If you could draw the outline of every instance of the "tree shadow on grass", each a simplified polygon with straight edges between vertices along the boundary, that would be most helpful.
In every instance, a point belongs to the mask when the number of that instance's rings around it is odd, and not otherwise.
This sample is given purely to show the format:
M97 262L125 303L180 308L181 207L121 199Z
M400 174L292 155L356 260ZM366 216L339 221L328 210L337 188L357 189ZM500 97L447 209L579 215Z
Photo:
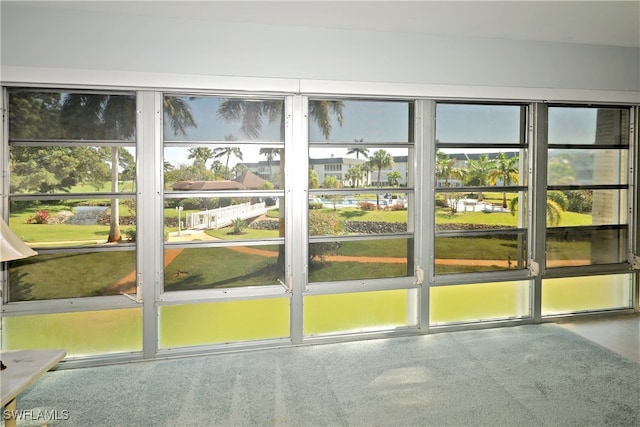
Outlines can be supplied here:
M222 280L206 283L203 278L202 274L193 274L179 270L172 274L172 278L180 278L164 287L166 291L189 290L226 288L250 286L272 285L277 284L278 279L283 280L284 275L277 265L269 264L259 269L243 275L231 277Z
M348 219L360 217L366 215L366 212L361 210L353 210L351 211L344 211L340 212L339 216Z

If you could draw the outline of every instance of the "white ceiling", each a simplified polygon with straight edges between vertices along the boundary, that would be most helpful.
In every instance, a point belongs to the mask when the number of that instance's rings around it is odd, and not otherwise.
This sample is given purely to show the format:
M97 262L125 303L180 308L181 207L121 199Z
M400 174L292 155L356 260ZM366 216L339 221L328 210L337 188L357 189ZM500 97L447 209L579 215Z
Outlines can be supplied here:
M103 1L55 1L35 2L22 0L16 3L25 6L74 9L78 10L201 20L259 24L319 27L356 30L405 32L461 36L592 44L640 48L640 1L506 1Z

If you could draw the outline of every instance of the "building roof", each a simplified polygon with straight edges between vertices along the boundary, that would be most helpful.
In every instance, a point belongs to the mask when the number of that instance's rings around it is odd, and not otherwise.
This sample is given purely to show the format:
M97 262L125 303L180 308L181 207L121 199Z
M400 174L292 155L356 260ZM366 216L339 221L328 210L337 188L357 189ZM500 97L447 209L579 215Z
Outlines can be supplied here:
M233 180L198 181L179 181L172 185L173 191L204 191L235 190L258 189L262 187L264 180L255 174L249 171L247 171L240 176Z
M239 182L229 180L222 180L218 181L179 181L172 185L173 191L204 191L227 190L243 190L247 188Z
M257 189L261 188L265 180L264 180L257 175L250 171L246 171L240 176L234 180L249 189Z

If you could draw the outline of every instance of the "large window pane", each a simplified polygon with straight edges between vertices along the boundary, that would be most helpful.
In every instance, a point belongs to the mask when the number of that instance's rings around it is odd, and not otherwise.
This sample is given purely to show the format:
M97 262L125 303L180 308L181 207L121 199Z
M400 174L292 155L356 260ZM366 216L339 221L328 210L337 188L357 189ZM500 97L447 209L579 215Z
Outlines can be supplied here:
M401 101L330 100L310 100L309 105L309 139L311 143L328 141L346 143L358 142L363 143L408 143L413 141L412 120L412 103Z
M549 142L547 176L547 233L546 254L547 268L604 264L625 263L628 257L628 207L630 110L612 107L550 106L549 111ZM558 212L554 215L548 215L554 210Z
M41 300L84 297L118 295L124 292L130 294L136 294L136 266L135 251L65 252L47 253L43 251L36 256L22 260L9 262L9 301Z
M594 144L601 145L629 145L629 109L603 108L567 107L551 106L549 110L548 119L548 140L550 145L567 145L571 144L584 145Z
M628 183L628 150L608 149L550 149L548 164L548 185L623 185Z
M91 140L114 141L135 141L136 100L134 94L109 94L35 91L15 89L9 91L9 133L10 143L19 140Z
M164 140L168 142L177 141L250 141L275 142L284 140L284 117L283 113L284 103L282 99L262 99L228 98L197 96L164 96Z
M521 122L522 116L526 110L524 106L510 105L448 104L444 103L438 103L436 109L436 143L472 144L476 143L487 144L521 144L523 140Z
M284 282L284 262L278 262L282 254L281 245L266 245L262 246L237 246L214 248L166 248L164 257L165 269L164 274L165 282L164 291L196 290L269 285L278 285Z
M134 93L100 93L91 91L68 91L8 89L9 145L9 225L24 242L38 250L38 256L9 263L9 301L16 301L101 296L136 292L136 204L134 196L136 191L136 97Z
M309 246L309 282L320 282L412 276L414 272L412 260L413 239L398 238L396 239L359 240L324 240L320 242L310 241Z
M435 252L434 269L436 274L463 273L517 269L521 270L527 267L527 228L528 223L527 192L529 164L526 135L527 111L526 106L516 105L437 103L436 108L436 135L435 170L436 190L434 203L435 215Z

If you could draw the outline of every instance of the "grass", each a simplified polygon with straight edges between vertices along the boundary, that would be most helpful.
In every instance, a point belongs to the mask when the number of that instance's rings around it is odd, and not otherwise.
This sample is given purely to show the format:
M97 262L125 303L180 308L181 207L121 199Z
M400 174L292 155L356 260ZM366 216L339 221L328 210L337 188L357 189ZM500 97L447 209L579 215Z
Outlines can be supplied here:
M445 237L441 238L436 238L436 248L435 253L437 259L452 259L495 260L505 260L510 258L515 261L518 257L518 244L517 240L511 240L494 238L472 237Z
M201 248L199 249L186 249L181 252L172 263L165 268L165 290L170 291L251 286L272 285L277 284L278 279L283 280L284 272L279 270L277 264L277 257L268 257L243 253L231 248ZM277 253L279 246L261 246L260 249L272 251Z
M247 228L243 230L242 234L238 235L228 234L233 231L233 227L227 227L215 230L213 229L204 231L207 235L223 240L240 240L255 239L276 238L280 237L279 234L279 230L267 230Z
M11 263L11 300L68 298L117 294L124 289L115 285L135 270L135 250L121 252L45 254L27 260ZM232 248L184 249L165 270L165 290L180 290L270 285L282 279L283 273L277 264L277 258L244 253ZM81 205L84 201L70 201L64 204L41 205L20 211L12 210L10 219L11 227L24 241L38 243L40 247L54 245L95 245L97 241L106 241L110 227L98 225L31 224L26 221L40 209L47 210L52 214ZM517 260L518 249L516 240L475 237L471 238L438 238L436 242L436 258L441 259L454 259ZM351 261L336 262L327 258L323 261L315 259L310 263L309 278L313 282L325 281L407 276L407 263L371 263ZM406 238L383 240L377 239L341 242L337 255L360 257L392 257L406 260L408 251ZM436 223L464 223L517 227L517 216L501 212L461 212L452 216L447 208L437 208ZM335 211L331 208L322 208L321 213L337 216L340 220L402 222L407 222L407 211L362 211L356 208L346 208ZM549 259L591 259L591 242L548 242ZM218 230L207 230L208 235L225 240L279 238L279 230L261 230L246 228L242 235L231 235L229 227ZM495 267L466 265L461 261L461 266L436 265L436 273L495 270ZM591 215L565 212L560 226L591 225ZM165 209L166 218L177 217L176 209ZM278 209L267 211L268 218L279 218ZM126 206L121 205L121 216L131 215ZM278 250L278 246L261 246L260 249ZM131 226L122 225L122 233Z
M135 279L120 288L116 287L117 283L135 270L135 251L124 251L118 252L45 254L19 261L11 262L10 275L10 301L18 301L36 299L51 299L115 295L135 284Z

